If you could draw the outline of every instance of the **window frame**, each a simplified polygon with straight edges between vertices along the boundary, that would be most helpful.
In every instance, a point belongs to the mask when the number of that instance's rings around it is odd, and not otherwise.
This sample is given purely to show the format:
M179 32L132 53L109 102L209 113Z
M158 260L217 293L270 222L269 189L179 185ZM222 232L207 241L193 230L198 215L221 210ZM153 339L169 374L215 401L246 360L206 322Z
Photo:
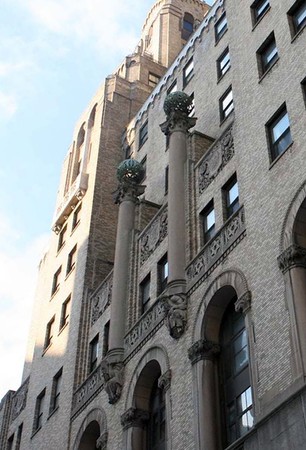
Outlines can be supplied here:
M142 281L139 286L140 294L140 300L141 314L143 314L149 309L151 297L150 294L151 294L150 289L151 291L151 274L149 273Z
M256 53L257 60L258 66L259 77L260 79L265 76L266 73L271 70L271 69L276 63L279 59L279 55L278 50L276 43L274 32L272 32L265 40L259 48ZM268 58L273 52L274 49L275 51L270 61ZM273 46L273 50L271 51L269 53L269 49Z
M148 85L152 87L153 87L153 89L157 86L160 81L161 77L152 72L149 71L148 76Z
M60 277L62 269L62 266L60 266L54 274L53 277L51 292L51 296L52 298L59 289L60 285Z
M102 353L102 357L104 357L107 355L109 348L109 342L110 324L110 320L109 320L104 324L103 335L103 344Z
M292 39L293 39L305 28L306 24L306 4L305 0L297 0L288 11L287 14ZM297 13L304 7L305 9L305 15L303 19L299 25L297 22Z
M224 35L228 29L228 24L227 19L226 12L224 12L217 21L214 26L215 32L215 44L217 44L221 39ZM225 18L225 23L223 27L220 29L217 28L221 25L220 24L224 21Z
M213 198L206 206L200 214L201 218L202 228L202 234L203 246L207 243L215 236L216 232L215 211ZM209 216L213 211L214 216L214 220L213 225L208 228L208 220L207 220Z
M67 231L67 224L64 226L63 226L59 234L58 241L57 253L58 252L59 252L65 244L66 243Z
M231 84L228 88L220 98L219 101L220 122L221 123L227 119L231 114L234 110L234 107L233 92ZM231 100L224 108L224 103L227 98L231 93ZM228 110L229 108L229 112L227 112Z
M88 365L89 370L89 374L90 374L96 369L98 365L99 349L99 333L97 333L94 338L90 341L89 346L89 367Z
M194 17L189 13L185 12L183 17L182 22L181 36L183 40L187 41L193 33L194 31ZM186 28L185 24L187 24L191 26L189 30L187 25L187 27Z
M63 368L62 366L58 372L57 372L53 378L52 385L51 396L50 400L49 415L56 411L58 409L59 405L59 399L61 391L62 377L63 372Z
M168 281L169 273L169 265L167 252L159 261L157 265L158 279L158 292L157 294L159 295L166 289Z
M49 321L46 326L45 334L44 347L44 353L52 344L52 343L54 335L54 330L55 318L55 314Z
M261 20L270 9L271 8L270 1L268 0L255 0L251 6L251 11L253 27L255 27ZM261 10L262 6L264 8Z
M266 125L266 129L268 140L270 159L271 164L276 160L290 147L293 142L291 133L289 117L285 102L281 106L267 123ZM279 136L274 142L273 138L273 131L276 127L287 114L288 121L289 125ZM283 150L279 151L278 147L276 152L276 146L278 146L281 140L288 136L286 135L290 135L290 141Z
M178 87L177 84L177 80L174 80L173 82L167 90L167 95L171 94L177 91Z
M169 184L169 166L168 164L165 168L164 189L164 195L167 195L168 194Z
M303 77L305 78L301 81L300 85L301 83L301 86L304 102L306 108L306 77Z
M36 398L35 408L33 424L33 433L35 433L42 428L42 419L43 418L45 402L46 388L44 388L41 392Z
M75 229L80 222L80 214L82 207L82 202L75 210L73 214L72 228L72 232Z
M229 49L228 45L224 50L219 57L216 62L217 68L217 77L218 81L230 70L231 66L231 62ZM226 64L222 67L222 63L224 59L225 59L228 54L228 60ZM225 71L224 69L225 67Z
M66 272L66 278L70 273L75 267L76 263L77 247L77 243L68 254Z
M239 186L236 173L234 173L222 188L224 204L224 220L228 220L240 207ZM238 194L232 202L230 202L230 192L233 188L237 184L237 188Z
M192 56L185 65L183 69L183 88L185 88L193 77L194 75L194 61Z
M62 303L60 320L59 329L60 332L68 323L68 319L70 315L71 296L72 295L69 295L66 300Z
M140 127L139 132L139 142L138 149L140 150L148 139L148 120L146 120L144 124Z

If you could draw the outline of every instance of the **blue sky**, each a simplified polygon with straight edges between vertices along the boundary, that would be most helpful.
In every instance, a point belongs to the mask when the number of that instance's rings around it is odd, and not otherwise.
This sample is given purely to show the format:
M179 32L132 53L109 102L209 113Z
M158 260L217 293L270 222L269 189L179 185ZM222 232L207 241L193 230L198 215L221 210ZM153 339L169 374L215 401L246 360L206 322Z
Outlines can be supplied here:
M154 4L153 0L63 0L0 0L0 143L0 181L1 185L0 220L0 357L2 369L0 373L0 399L8 389L18 389L20 382L36 281L36 270L41 255L48 241L62 162L70 144L75 123L104 78L118 66L125 55L131 53L139 40L141 28L149 8Z

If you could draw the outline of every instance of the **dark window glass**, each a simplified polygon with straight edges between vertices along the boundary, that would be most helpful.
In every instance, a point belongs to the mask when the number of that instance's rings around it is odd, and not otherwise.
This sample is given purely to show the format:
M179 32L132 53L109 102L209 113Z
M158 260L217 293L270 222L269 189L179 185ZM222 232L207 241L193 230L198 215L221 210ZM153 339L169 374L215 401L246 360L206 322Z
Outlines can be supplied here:
M290 124L288 114L285 106L284 105L277 114L267 125L267 127L271 152L271 157L272 161L278 156L286 150L288 146L292 143L292 139L290 129Z
M75 211L73 215L72 229L73 229L78 225L80 221L81 211L81 205L82 207L81 203L78 208Z
M229 114L233 111L234 107L233 98L232 88L230 87L220 99L219 102L220 114L220 118L221 122L227 118Z
M13 450L14 435L15 434L11 435L7 442L7 449L9 450Z
M139 148L141 148L148 138L148 122L147 122L140 128L139 135Z
M194 94L193 92L190 96L191 100L192 98L192 104L191 102L190 109L188 115L189 117L193 117L195 113L195 103Z
M53 277L52 287L51 292L51 296L58 290L60 285L60 282L61 266L56 272Z
M102 356L105 357L109 349L109 335L110 325L110 321L109 321L104 325L103 342L103 347Z
M232 302L225 314L221 327L220 338L221 347L220 362L220 374L222 403L224 404L223 412L226 429L225 444L228 445L245 434L253 425L252 392L250 384L248 344L248 339L243 316L240 312L236 312Z
M302 91L305 105L306 107L306 77L302 80L301 85Z
M183 87L185 87L189 82L192 77L193 77L194 73L194 66L193 59L190 59L183 69Z
M51 399L50 404L50 408L49 412L50 414L58 408L61 388L62 378L62 368L61 368L58 373L54 376L52 386Z
M19 450L20 448L21 441L23 429L23 423L21 423L19 427L18 426L17 435L15 449L15 450Z
M239 198L238 183L235 174L224 187L223 190L225 198L226 212L226 219L230 217L233 213L239 209Z
M148 80L148 84L152 87L154 88L158 84L160 80L160 76L158 76L150 72L149 73Z
M157 379L153 386L150 402L150 418L148 426L148 450L166 450L166 419L165 402L164 391L158 387L158 381Z
M188 40L190 36L193 32L194 26L194 19L192 15L188 13L185 13L184 16L183 20L182 35L182 39L187 40Z
M34 432L41 428L42 424L43 413L44 407L45 393L45 389L44 389L37 398L36 401L35 412L34 417L33 428L33 432Z
M262 76L278 59L278 52L274 35L274 33L272 33L266 40L257 52L258 65L259 71L259 75Z
M167 91L167 95L168 95L177 91L177 81L174 81Z
M211 201L204 210L201 214L202 218L203 228L203 237L204 243L207 243L215 234L215 214L214 205L213 201Z
M48 322L46 329L45 339L44 346L44 350L46 350L52 343L53 336L54 332L54 328L55 316Z
M94 339L90 342L90 352L89 369L89 373L91 373L97 366L98 357L99 341L99 334L97 334Z
M169 270L167 255L163 255L165 256L158 262L158 279L159 277L158 295L164 291L166 289L168 280Z
M67 232L67 225L65 225L62 229L59 235L58 246L57 250L59 251L63 246L65 243Z
M291 9L289 10L288 15L291 31L292 37L297 33L305 26L306 22L306 1L304 0L300 0L296 2L295 3Z
M231 65L230 62L230 55L229 50L227 47L225 50L218 59L217 62L217 69L218 79L219 79L229 70Z
M140 285L140 291L141 301L142 313L144 313L149 308L150 296L150 275L148 275L142 282Z
M147 174L147 157L144 157L141 162L142 165L144 170L144 174L143 181L146 178Z
M165 169L165 194L169 193L168 192L169 175L169 167L168 165Z
M74 269L76 262L76 257L77 247L75 244L75 246L71 251L68 256L66 272L66 276L67 275Z
M227 30L228 26L227 25L227 19L225 13L220 17L220 18L215 25L215 41L218 42Z
M266 12L270 7L270 3L269 0L256 0L251 6L252 15L253 21L253 25L255 25L261 18Z
M60 330L68 323L68 319L70 314L71 298L71 296L69 296L62 305L61 311L60 326Z

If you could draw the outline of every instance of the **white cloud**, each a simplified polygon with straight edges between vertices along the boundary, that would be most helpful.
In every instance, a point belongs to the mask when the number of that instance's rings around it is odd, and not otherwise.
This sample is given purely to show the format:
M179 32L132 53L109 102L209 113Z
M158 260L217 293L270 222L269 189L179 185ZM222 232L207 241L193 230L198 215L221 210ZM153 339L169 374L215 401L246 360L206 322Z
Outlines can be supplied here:
M38 236L30 242L24 248L20 244L20 232L12 227L7 217L0 213L0 265L1 269L0 274L0 358L1 362L0 381L0 399L10 389L17 389L20 384L25 353L26 344L32 310L32 306L36 284L38 263L47 242L47 235Z
M11 119L16 112L17 110L17 100L14 94L6 94L0 91L0 118L7 120Z

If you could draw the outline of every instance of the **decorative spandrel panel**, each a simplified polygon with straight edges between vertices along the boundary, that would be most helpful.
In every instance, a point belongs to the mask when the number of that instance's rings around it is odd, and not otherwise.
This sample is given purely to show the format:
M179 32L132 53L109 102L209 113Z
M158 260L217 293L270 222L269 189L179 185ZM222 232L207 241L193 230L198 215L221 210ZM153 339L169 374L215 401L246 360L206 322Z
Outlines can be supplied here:
M212 146L205 154L202 159L199 163L197 167L198 190L200 194L204 191L219 173L223 168L231 159L234 155L234 142L232 132L232 124L223 134Z
M103 375L102 364L100 364L89 376L81 386L77 390L74 394L73 399L73 405L72 416L74 416L81 411L83 407L85 407L87 403L91 398L99 393L103 389L105 381Z
M111 300L113 281L113 272L102 282L102 283L91 296L91 326L95 323L104 312L110 304Z
M12 421L14 421L26 406L29 382L29 378L26 379L26 380L14 394L13 393L12 399L11 420Z
M216 266L220 264L225 257L230 253L245 235L246 230L245 225L244 209L243 205L225 224L218 232L213 239L210 240L187 268L187 289L190 290L201 280L206 278Z
M158 213L151 223L146 228L139 237L140 259L141 266L150 256L165 238L167 235L168 227L168 223L167 206L164 206Z

